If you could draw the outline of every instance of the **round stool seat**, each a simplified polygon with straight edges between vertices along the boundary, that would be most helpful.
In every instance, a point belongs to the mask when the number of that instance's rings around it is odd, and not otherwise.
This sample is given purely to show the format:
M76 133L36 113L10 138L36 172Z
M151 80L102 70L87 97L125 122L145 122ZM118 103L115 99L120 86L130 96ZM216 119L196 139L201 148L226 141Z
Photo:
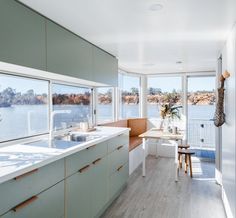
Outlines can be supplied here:
M178 148L181 149L186 149L190 148L190 145L178 145Z
M178 152L180 154L192 155L196 153L195 152L190 150L185 150L179 149Z

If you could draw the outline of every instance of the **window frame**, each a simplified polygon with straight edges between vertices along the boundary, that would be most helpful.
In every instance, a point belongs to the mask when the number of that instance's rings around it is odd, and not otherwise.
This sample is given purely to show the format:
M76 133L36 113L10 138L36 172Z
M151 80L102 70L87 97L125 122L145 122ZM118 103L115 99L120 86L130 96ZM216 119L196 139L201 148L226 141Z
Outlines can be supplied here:
M124 76L135 77L139 79L139 96L138 113L138 117L134 117L136 118L140 118L141 116L141 108L142 104L140 103L141 101L141 75L133 73L130 73L123 70L119 69L118 74L118 81L119 79L119 75L122 76ZM118 86L117 95L119 99L117 99L117 116L118 120L122 120L131 118L135 118L133 117L124 117L120 116L122 115L121 106L122 108L122 93L123 87L120 87L119 80L118 82Z
M70 83L61 81L56 81L52 80L50 86L50 94L51 92L50 99L51 100L50 107L51 105L50 114L50 129L49 133L52 130L54 133L54 135L62 134L67 132L78 128L79 127L69 127L65 129L59 129L55 131L53 128L53 122L51 114L53 113L53 108L52 95L53 95L52 91L52 87L54 84L59 85L70 86L78 88L84 88L91 89L91 115L93 125L94 123L94 115L93 117L94 111L94 88L90 86L83 85Z
M146 101L147 117L149 119L157 119L159 118L149 117L148 112L148 104L147 99L149 86L148 88L148 80L151 78L159 78L157 77L161 78L176 77L180 78L181 82L180 84L181 90L180 97L181 95L181 104L183 107L183 115L184 113L184 101L185 103L184 99L185 95L184 94L184 90L183 86L184 88L183 74L158 74L154 75L147 75L147 84L146 88L147 92L146 97ZM156 88L158 88L157 86Z
M63 81L55 79L50 79L50 73L53 76L58 75L56 74L47 72L19 66L15 66L17 68L19 67L19 71L24 70L26 70L26 71L26 73L22 73L18 72L18 69L13 70L11 71L2 70L1 67L1 62L0 65L0 74L17 77L36 80L44 81L48 83L48 109L47 107L48 113L48 117L47 122L48 126L48 130L44 133L23 137L11 139L3 141L0 141L0 147L25 143L29 143L35 141L44 139L49 137L50 135L51 129L55 132L54 133L55 137L57 135L66 133L73 130L77 128L78 127L67 128L67 129L55 131L52 128L52 126L51 115L53 110L52 97L52 85L55 84L67 85L82 88L87 88L91 89L91 115L93 124L95 124L94 119L94 88L93 86L85 85L80 83L70 82L67 80L73 80L73 78L67 76L62 76L62 78L65 77L66 81ZM35 70L37 74L41 72L47 76L34 76L33 74ZM27 70L30 70L28 73ZM10 68L11 64L9 64Z
M25 141L27 142L33 138L37 140L39 138L44 137L48 135L50 131L50 100L51 96L50 89L50 80L40 78L36 78L32 76L28 76L15 74L10 72L5 72L0 70L0 75L4 75L8 76L17 77L24 79L26 79L47 82L48 86L48 97L47 111L48 117L47 122L48 128L46 132L41 133L27 136L18 138L15 138L3 141L0 141L0 147L4 144L9 144L13 143L15 144L17 142L21 143Z
M116 120L115 117L115 99L116 101L115 94L115 87L109 86L104 86L100 87L96 87L94 90L94 116L95 124L98 125L102 125L107 123L114 122ZM103 122L98 122L98 106L97 108L98 104L98 89L101 88L107 88L112 90L112 117L111 121Z

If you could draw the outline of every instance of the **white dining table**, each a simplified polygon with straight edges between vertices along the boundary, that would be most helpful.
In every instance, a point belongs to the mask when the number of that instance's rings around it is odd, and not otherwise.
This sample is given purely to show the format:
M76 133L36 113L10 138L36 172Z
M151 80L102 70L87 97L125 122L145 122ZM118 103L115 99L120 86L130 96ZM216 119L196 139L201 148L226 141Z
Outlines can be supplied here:
M144 133L139 135L140 138L142 138L143 157L142 164L142 174L145 178L146 174L146 160L147 144L147 140L151 139L162 140L168 140L175 148L175 156L174 160L175 174L175 180L177 183L178 179L178 142L179 140L183 140L184 134L184 132L182 131L175 134L174 134L167 132L163 132L163 130L153 128Z

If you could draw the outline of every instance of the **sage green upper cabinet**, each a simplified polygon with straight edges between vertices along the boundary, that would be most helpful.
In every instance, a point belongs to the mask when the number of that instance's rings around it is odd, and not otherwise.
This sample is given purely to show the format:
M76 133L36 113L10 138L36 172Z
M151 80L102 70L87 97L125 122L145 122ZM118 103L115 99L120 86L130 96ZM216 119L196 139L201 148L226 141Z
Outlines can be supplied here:
M93 81L99 82L107 84L111 86L115 86L115 88L118 84L118 60L114 57L100 49L94 46L93 49Z
M17 2L13 0L1 0L0 3L0 61L6 62L29 67L45 70L46 68L46 47L45 24L45 18L41 16Z
M47 21L46 27L47 37L47 69L48 71L61 74L88 80L92 80L92 45L79 37L58 25L48 20Z

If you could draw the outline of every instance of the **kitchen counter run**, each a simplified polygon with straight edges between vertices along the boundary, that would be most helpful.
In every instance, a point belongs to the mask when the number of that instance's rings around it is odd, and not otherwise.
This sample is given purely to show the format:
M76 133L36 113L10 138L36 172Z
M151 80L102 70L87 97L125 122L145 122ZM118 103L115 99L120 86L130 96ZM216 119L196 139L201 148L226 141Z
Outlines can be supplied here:
M58 160L85 149L89 147L102 142L108 140L121 134L129 132L129 128L105 127L97 127L97 131L86 133L87 134L96 135L101 137L86 142L78 143L78 145L74 145L68 148L62 149L47 147L43 147L32 145L35 143L29 144L31 143L25 144L20 144L12 145L0 148L0 184L11 179L28 172L41 167ZM83 131L81 134L85 134Z

